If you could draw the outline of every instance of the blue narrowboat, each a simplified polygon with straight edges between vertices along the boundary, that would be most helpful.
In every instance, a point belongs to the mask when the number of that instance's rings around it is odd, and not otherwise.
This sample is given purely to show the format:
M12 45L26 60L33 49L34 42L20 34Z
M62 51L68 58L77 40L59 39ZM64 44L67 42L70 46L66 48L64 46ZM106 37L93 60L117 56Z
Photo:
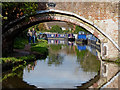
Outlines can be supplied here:
M81 31L80 31L77 37L77 43L82 43L87 44L87 38L85 33Z

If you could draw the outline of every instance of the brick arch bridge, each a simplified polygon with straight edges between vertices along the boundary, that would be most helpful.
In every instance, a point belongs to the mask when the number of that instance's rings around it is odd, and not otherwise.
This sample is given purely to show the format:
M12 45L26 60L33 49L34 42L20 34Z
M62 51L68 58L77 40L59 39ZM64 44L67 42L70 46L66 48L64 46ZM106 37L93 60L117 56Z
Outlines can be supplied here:
M47 10L39 11L38 10L36 14L29 17L25 17L25 16L21 17L20 19L10 23L10 24L5 26L3 29L3 35L2 33L3 43L5 45L1 45L3 46L3 53L7 51L12 51L12 46L14 37L20 32L33 25L37 24L41 22L52 21L63 21L72 23L80 26L84 28L90 32L98 38L101 42L101 55L102 59L109 59L114 60L118 57L120 49L118 43L118 28L116 23L117 21L116 17L114 21L108 22L107 18L106 20L100 19L98 18L103 18L99 16L98 17L96 16L99 20L95 20L91 21L91 17L94 18L90 15L91 16L87 16L90 18L86 18L83 14L83 16L79 14L72 11L66 10L68 11L63 10L60 8L61 7L63 6L63 3L56 3L59 4L58 6L54 8L50 8ZM87 5L89 6L85 8L91 7L87 4L89 3L80 3L79 5L75 5L78 7L80 5ZM92 8L93 7L96 7L97 5L95 6L95 3L90 3ZM113 26L113 28L111 25L111 28L108 24L114 25ZM64 7L69 8L65 4ZM116 5L116 3L114 3L113 6ZM73 3L69 4L71 3L68 4L73 5ZM60 9L62 10L60 10L57 8L59 7ZM103 6L104 6L103 2L102 5ZM89 12L88 10L86 13ZM78 12L81 13L81 11ZM111 14L111 12L108 13ZM26 20L25 18L26 18L28 19ZM117 13L116 11L115 13ZM112 31L112 35L111 33ZM106 6L106 3L105 4ZM76 11L77 13L77 10ZM117 18L117 15L116 16ZM109 29L111 30L108 30Z

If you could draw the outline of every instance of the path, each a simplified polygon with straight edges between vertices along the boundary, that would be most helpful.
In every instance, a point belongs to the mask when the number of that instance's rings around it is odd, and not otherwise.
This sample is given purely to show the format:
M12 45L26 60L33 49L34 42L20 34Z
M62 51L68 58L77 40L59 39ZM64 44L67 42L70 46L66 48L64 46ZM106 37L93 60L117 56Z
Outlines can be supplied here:
M30 51L31 45L30 44L26 44L24 48L25 49L13 49L14 53L14 56L17 57L25 56L31 54L31 49Z

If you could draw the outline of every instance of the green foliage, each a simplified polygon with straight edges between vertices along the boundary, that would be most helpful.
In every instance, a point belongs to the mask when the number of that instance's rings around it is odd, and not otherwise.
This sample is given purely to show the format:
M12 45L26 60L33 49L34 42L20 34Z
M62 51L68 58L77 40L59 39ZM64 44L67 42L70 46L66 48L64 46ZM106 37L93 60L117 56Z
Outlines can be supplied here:
M68 29L66 30L64 30L63 33L70 33L72 32Z
M21 69L19 68L23 67L23 65L20 65L16 67L13 67L12 72L16 72L14 71Z
M83 69L84 71L89 72L89 71L92 72L98 72L100 69L100 62L97 58L97 57L92 54L90 54L92 53L87 50L83 50L81 51L77 50L77 47L75 50L77 54L77 61Z
M120 58L119 58L114 62L120 63Z
M61 33L63 33L62 28L60 26L56 25L52 26L52 28L50 30L50 32Z
M0 64L2 64L2 60L0 58Z
M40 54L44 54L48 53L48 48L47 50L48 45L46 41L46 40L42 42L38 42L37 44L31 44L31 51L35 51L39 53Z
M5 63L9 63L9 62L13 63L18 62L19 64L19 61L24 61L23 65L18 65L17 67L13 67L12 72L12 73L7 74L2 76L2 78L3 76L2 81L10 77L12 77L16 75L21 78L22 76L22 72L19 72L20 70L24 68L29 60L34 59L35 59L35 56L33 55L27 55L29 56L25 56L17 58L13 57L1 58L0 59L2 61ZM0 80L1 80L1 79L0 78Z
M47 40L41 39L37 39L39 43L40 42L43 43L48 43ZM33 45L35 45L34 43ZM45 44L45 45L46 45L47 44Z
M76 25L74 33L77 34L80 32L78 31L82 31L86 33L88 32L83 28Z
M40 23L39 25L38 23L38 30L41 32L47 31L46 27L45 27L44 23Z
M114 62L120 66L120 58L119 58Z
M5 75L3 75L2 81L5 80L10 77L14 77L16 75L21 78L22 77L22 73L20 72L19 71L25 66L22 65L20 65L16 67L13 67L12 72Z
M76 46L75 49L75 50L77 54L77 59L84 60L84 57L88 51L86 50L79 51Z
M0 58L0 59L2 62L3 63L7 63L12 62L13 63L17 62L22 61L22 59L18 59L14 57L6 57L8 58L4 57L6 58Z
M24 2L23 5L22 9L25 9L24 13L26 14L30 14L31 12L34 13L35 13L36 10L38 6L35 2Z
M29 28L32 32L33 28L34 28L37 33L44 32L48 31L47 30L44 24L45 23L40 23L38 24L28 28L27 30L27 32Z
M24 49L25 45L28 44L28 40L27 33L28 29L25 30L21 33L17 35L17 36L14 40L14 46L12 46L16 49Z
M53 65L57 66L61 65L64 59L63 60L63 56L62 56L58 53L59 51L62 47L62 45L55 45L51 44L50 46L49 44L49 50L50 54L49 52L48 62L47 62L49 66Z
M59 55L61 54L56 54L50 53L49 56L48 60L48 64L50 67L53 63L55 66L60 66L58 65L62 64L63 60L63 56Z
M9 12L7 13L12 13L9 11L13 11L13 10L15 7L20 9L24 10L24 14L31 14L32 11L34 14L38 6L39 5L34 2L2 2L2 8L3 12L5 9L6 11L8 7Z
M28 43L28 42L27 38L20 37L16 37L14 41L14 48L17 49L24 49L26 43L27 45Z
M34 55L31 55L27 56L23 56L18 58L21 59L25 61L32 60L30 59L35 59L35 56Z
M19 58L12 57L8 57L0 58L0 61L3 63L9 63L9 62L13 63L23 61L27 61L33 59L35 59L35 56L33 55L27 55L29 56L17 57Z
M21 17L24 15L30 16L29 15L35 14L38 6L39 5L34 2L2 2L2 11L3 21L3 25L10 23L9 22Z
M59 51L62 47L63 46L59 44L57 45L52 44L54 45L52 45L51 43L50 48L54 51Z
M15 76L17 74L15 73L11 73L6 75L2 78L2 81L8 78L9 77Z

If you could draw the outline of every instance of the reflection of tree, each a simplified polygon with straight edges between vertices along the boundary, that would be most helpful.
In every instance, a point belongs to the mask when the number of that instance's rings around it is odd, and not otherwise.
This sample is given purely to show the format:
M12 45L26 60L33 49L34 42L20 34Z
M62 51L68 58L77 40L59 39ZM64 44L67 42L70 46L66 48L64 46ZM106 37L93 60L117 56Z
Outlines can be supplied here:
M77 62L80 64L81 68L83 68L84 71L89 72L87 71L92 72L98 72L98 71L100 68L100 62L97 58L97 57L91 54L88 50L84 50L79 52L76 47L77 58Z
M16 77L22 78L23 74L23 70L24 66L22 65L20 65L16 67L12 67L14 68L9 72L2 73L2 81L3 81L11 77L18 76Z
M75 47L76 55L77 53L77 58L78 62L81 61L83 61L85 57L85 56L88 51L86 50L79 51L77 48L78 47Z
M34 70L35 67L37 63L37 61L33 61L35 62L30 62L32 63L28 64L27 68L29 73L31 71L29 70Z
M50 47L51 50L52 48L52 51L59 51L62 47L63 46L59 44L57 45L51 44Z
M2 87L5 88L12 88L10 87L15 88L35 88L35 86L28 85L28 84L23 81L23 71L26 66L27 65L27 69L34 68L37 63L36 61L32 62L29 62L28 66L25 62L25 64L24 65L20 65L16 67L12 67L14 68L8 72L6 72L2 73ZM32 67L28 68L29 64L31 66Z
M2 82L2 87L3 89L7 88L5 89L9 88L13 88L10 90L18 88L20 89L27 88L33 88L31 89L36 88L35 86L27 84L27 83L23 81L23 77L22 79L23 73L21 77L17 76L19 75L12 76L3 81ZM22 69L21 71L23 72ZM20 71L20 73L21 73L21 72Z
M48 60L48 64L51 66L52 64L56 64L54 65L57 66L61 64L62 64L63 60L63 58L60 54L56 54L50 53L49 56Z
M56 66L62 64L63 60L63 55L62 57L59 53L59 50L61 50L61 45L50 45L49 54L48 61L48 65L50 65L55 64Z
M67 44L65 50L68 56L68 54L72 55L75 55L75 52L73 46L67 46Z

